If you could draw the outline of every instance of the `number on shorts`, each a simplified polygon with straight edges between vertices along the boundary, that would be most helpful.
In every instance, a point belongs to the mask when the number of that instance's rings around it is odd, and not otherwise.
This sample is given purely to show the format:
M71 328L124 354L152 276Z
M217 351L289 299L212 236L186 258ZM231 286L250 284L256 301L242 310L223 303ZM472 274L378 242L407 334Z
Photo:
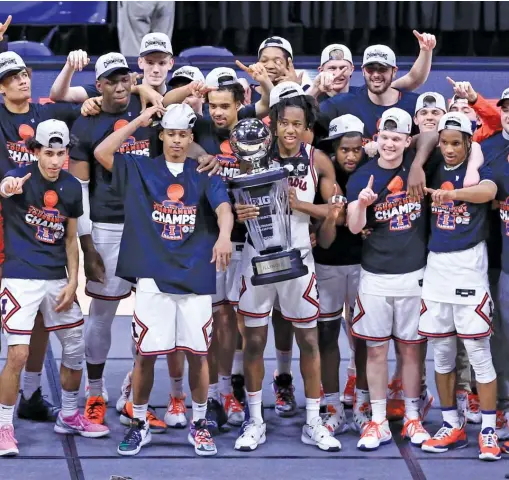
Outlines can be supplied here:
M139 337L136 330L136 323L133 319L132 324L132 332L133 338L138 339Z
M9 299L5 298L1 300L1 315L4 316L5 316L7 312L6 311L6 307L8 300Z

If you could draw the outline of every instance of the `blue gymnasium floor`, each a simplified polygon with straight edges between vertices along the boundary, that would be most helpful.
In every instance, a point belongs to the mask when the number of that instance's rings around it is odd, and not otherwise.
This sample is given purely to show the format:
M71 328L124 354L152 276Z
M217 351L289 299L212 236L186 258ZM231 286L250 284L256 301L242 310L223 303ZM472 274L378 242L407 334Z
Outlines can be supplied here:
M275 368L275 351L272 337L266 351L266 377L264 383L264 401L267 426L267 442L252 453L236 452L233 447L238 428L215 437L219 452L216 457L202 458L195 456L193 448L186 442L187 430L170 430L164 435L153 435L151 444L134 457L119 457L115 450L126 429L119 422L114 406L125 373L131 364L129 317L118 316L114 323L114 341L105 374L110 400L107 417L112 435L102 439L60 436L53 432L53 425L16 420L15 425L21 455L14 458L0 458L0 480L24 480L39 479L62 480L108 480L113 475L129 476L134 480L156 480L169 478L224 480L244 478L248 479L275 478L303 479L382 480L441 480L453 477L463 480L503 479L509 468L506 457L495 463L487 463L477 460L477 427L469 426L470 447L458 451L437 455L427 454L409 446L399 436L401 425L393 424L394 442L369 455L356 449L357 433L347 432L339 437L343 447L341 452L329 454L300 442L300 430L306 416L302 408L298 416L290 419L281 419L273 413L274 398L270 387L271 375ZM58 374L60 348L56 337L52 336L43 377L43 391L55 403L59 403ZM161 418L164 414L169 388L166 360L160 357L156 366L156 378L151 400ZM298 349L294 346L294 365L296 393L299 405L303 408L304 398L302 381L298 372ZM433 434L440 426L440 413L435 405L428 417L427 427ZM436 397L430 351L427 360L429 382ZM341 346L344 357L349 352L346 337L341 334ZM346 376L346 359L341 367L341 381L343 386ZM5 358L5 342L4 342L0 366ZM394 366L394 356L391 352L391 366Z

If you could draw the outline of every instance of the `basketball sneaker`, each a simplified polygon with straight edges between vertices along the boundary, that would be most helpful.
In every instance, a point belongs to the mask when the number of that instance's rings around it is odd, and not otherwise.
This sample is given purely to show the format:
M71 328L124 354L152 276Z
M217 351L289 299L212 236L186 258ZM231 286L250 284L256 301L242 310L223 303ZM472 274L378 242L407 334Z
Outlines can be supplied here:
M151 441L151 434L149 426L147 422L136 419L133 419L129 429L126 433L123 440L122 440L117 449L117 453L124 456L133 456L139 453L142 447L150 443Z
M248 422L244 422L241 430L241 434L236 440L234 449L242 451L253 451L260 445L264 444L266 441L266 424L260 420L255 418L250 418Z
M496 431L497 436L499 440L509 440L509 413L498 410L497 412Z
M498 444L498 438L493 428L488 427L482 430L479 434L479 459L487 461L496 461L501 459L501 450Z
M102 395L103 398L106 404L109 400L109 397L107 389L106 389L104 377L103 376L102 382L103 380ZM85 383L85 395L86 399L88 399L90 395L90 391L89 384L88 376L86 376Z
M423 451L434 453L442 453L452 449L458 449L466 447L468 445L468 441L464 425L458 428L452 427L448 422L443 422L442 426L433 437L428 440L424 441L421 447Z
M233 394L224 395L220 393L220 400L225 412L228 419L227 421L230 425L237 426L241 426L245 419L244 410L242 406L238 401Z
M390 430L388 420L385 420L381 423L371 421L363 427L361 437L357 444L357 449L364 451L372 451L377 450L380 446L391 443L392 439L392 434Z
M116 404L116 409L118 413L122 413L125 405L129 400L129 398L131 391L131 384L132 372L128 372L125 378L121 387L121 394Z
M208 429L206 419L201 419L195 422L191 422L188 438L189 443L194 446L196 454L200 456L211 456L217 454L217 449L214 441Z
M186 414L185 395L181 398L177 398L170 395L168 404L167 411L164 417L164 421L168 427L175 428L185 428L187 424Z
M104 424L105 417L107 410L106 402L104 398L100 396L94 397L89 397L86 402L85 409L85 417L91 422L97 424Z
M273 381L273 389L276 397L275 408L275 413L281 417L291 417L297 414L297 405L294 393L293 379L291 374L284 373L278 375L275 371Z
M207 406L206 417L209 428L213 428L215 429L222 430L223 426L228 422L228 418L222 404L215 399L210 396L207 401Z
M146 418L149 425L150 430L152 434L156 434L165 433L167 430L167 425L162 420L158 419L153 408L149 407ZM134 419L133 414L133 402L127 402L124 407L121 413L120 419L120 423L125 426L130 426Z
M62 434L68 434L79 435L88 438L99 438L107 435L111 432L107 426L90 422L84 415L81 415L78 410L74 415L64 418L60 412L54 427L54 432Z
M480 424L482 421L482 417L480 405L480 401L478 395L470 392L468 394L467 419L467 423Z
M245 402L245 380L243 375L239 374L232 374L231 378L231 382L233 390L233 394L237 401L243 405Z
M43 397L41 388L38 388L28 400L24 396L23 390L20 390L20 399L17 411L18 418L28 419L41 422L50 421L56 421L60 408L54 406L49 402L47 400L45 394Z
M403 393L402 383L400 379L395 379L388 385L387 400L387 418L391 421L395 421L403 419L405 413L405 409Z
M20 454L17 446L17 441L14 436L14 429L13 425L4 425L0 427L0 456L14 456Z
M419 413L422 421L423 423L425 419L434 402L434 397L431 392L427 388L425 394L420 396L420 400Z
M336 452L341 450L341 443L334 436L332 432L323 424L321 417L317 416L312 420L310 424L305 424L302 429L301 440L304 444L317 446L320 449L325 451Z
M343 433L349 430L349 427L347 422L345 413L342 406L339 412L333 405L327 405L327 413L323 421L325 427L330 431L333 436Z
M359 405L358 406L357 402L355 398L353 409L353 421L350 425L354 431L361 433L366 425L371 421L371 406L369 402L365 402Z
M340 397L341 402L346 406L351 407L353 406L355 394L356 376L348 375L348 377L343 393Z
M420 419L414 419L410 420L405 417L405 421L402 432L402 437L409 439L412 445L420 448L423 442L430 439L431 437L430 435L423 426Z

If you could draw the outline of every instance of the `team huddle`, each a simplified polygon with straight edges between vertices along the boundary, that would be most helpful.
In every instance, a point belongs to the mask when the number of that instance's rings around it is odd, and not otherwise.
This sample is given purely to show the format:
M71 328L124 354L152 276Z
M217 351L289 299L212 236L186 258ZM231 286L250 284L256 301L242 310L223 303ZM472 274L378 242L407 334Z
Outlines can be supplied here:
M55 422L54 432L96 438L111 434L105 420L110 395L102 376L112 342L112 323L121 299L136 295L131 325L133 367L126 374L115 408L128 429L117 450L120 455L135 455L157 434L189 426L188 440L199 456L216 455L215 437L226 423L241 428L233 448L250 452L267 441L261 393L269 322L274 328L277 368L273 375L276 415L290 418L298 413L291 366L294 334L300 353L300 369L304 384L306 418L300 441L330 453L342 450L338 435L351 430L359 432L358 448L369 452L393 441L389 421L402 420L404 438L426 452L438 453L467 446L466 423L481 424L478 439L480 460L498 460L509 436L509 377L505 335L509 335L509 280L508 223L509 88L502 93L496 109L467 83L448 79L454 91L450 102L437 92L413 93L429 76L435 37L415 32L421 52L410 72L398 78L395 53L384 44L367 47L362 61L363 87L349 85L354 66L350 50L342 44L328 45L322 52L317 77L312 81L294 69L292 46L277 35L261 42L256 65L236 64L255 83L249 83L230 68L214 68L206 77L194 66L182 66L167 79L174 62L170 39L163 33L150 33L142 39L138 63L142 78L131 71L125 58L115 51L101 56L95 64L96 84L71 87L72 75L90 63L86 51L71 51L49 94L55 104L30 103L32 71L15 52L0 53L0 152L3 232L1 303L2 329L8 344L7 359L0 377L0 456L19 454L13 423L16 406L18 418ZM236 202L229 187L231 178L246 174L246 167L233 151L230 137L240 138L245 125L269 143L268 163L273 170L299 161L299 171L288 178L291 246L299 251L307 274L268 285L254 285L252 259L258 255L245 224L263 214L261 206ZM45 400L40 383L49 332L54 331L62 346L60 409ZM166 355L171 386L167 411L162 421L149 406L157 356ZM426 384L425 357L428 342L433 346L434 374L444 423L437 432L428 432L424 422L434 400ZM351 345L347 384L340 388L338 341L342 323ZM80 247L83 254L87 294L92 298L87 322L76 300ZM187 416L183 380L186 358L193 411ZM397 359L394 375L389 380L387 358L390 340L394 340ZM86 369L86 406L82 414L77 405L84 365ZM353 420L348 423L344 406L353 407Z

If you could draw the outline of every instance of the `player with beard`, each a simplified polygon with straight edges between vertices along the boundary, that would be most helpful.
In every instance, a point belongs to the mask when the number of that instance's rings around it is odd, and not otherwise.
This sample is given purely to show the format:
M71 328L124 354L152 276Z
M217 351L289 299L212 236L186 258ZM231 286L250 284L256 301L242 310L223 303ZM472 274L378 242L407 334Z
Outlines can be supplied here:
M300 362L306 396L306 423L302 430L301 439L303 443L316 446L324 451L339 451L341 445L323 423L319 414L320 404L320 363L316 323L319 313L314 269L309 234L310 217L325 218L328 210L327 205L313 205L318 179L322 180L320 186L322 197L330 198L337 187L332 166L327 156L302 142L303 134L314 122L316 113L314 101L305 95L301 87L294 82L282 82L271 91L270 125L276 139L273 154L273 161L281 166L290 165L291 159L300 158L308 164L305 174L289 177L292 239L292 247L299 248L309 271L305 276L268 285L253 286L251 280L253 273L250 259L257 254L249 241L244 250L242 283L238 312L243 316L241 324L244 337L244 367L250 418L236 442L235 449L250 452L266 441L266 426L262 414L262 382L264 374L263 354L267 340L269 316L277 297L284 320L292 323L300 350ZM239 220L245 220L259 216L258 207L237 205Z
M14 52L5 52L0 55L0 92L3 98L3 103L0 107L0 126L4 143L2 147L7 149L6 155L0 156L0 174L3 175L12 168L25 166L37 161L37 156L26 146L26 140L34 135L35 130L40 122L53 118L64 121L70 127L80 113L80 105L72 104L49 104L43 105L31 102L32 92L32 70L26 66L22 58ZM19 417L38 421L55 420L58 409L49 403L42 394L41 383L43 366L48 340L48 332L45 331L42 317L38 315L35 323L35 327L32 333L28 359L25 368L22 391L17 413ZM0 255L3 255L3 236L0 236Z
M431 188L426 189L431 196L431 233L428 245L429 250L422 294L422 312L419 323L419 333L427 337L433 345L436 382L441 402L443 421L442 426L432 439L425 441L422 446L423 451L439 453L455 448L462 448L468 444L464 420L458 414L455 392L457 343L455 337L462 338L470 362L475 372L481 405L482 425L478 438L480 459L491 461L501 459L496 432L496 374L492 361L489 338L492 333L493 304L489 289L486 240L488 232L488 215L491 203L497 193L497 187L493 180L493 175L489 166L483 166L480 171L481 182L473 187L463 188L463 180L472 143L472 129L470 120L463 113L451 112L441 118L438 129L443 160L430 182Z
M354 69L352 55L347 46L339 44L333 44L328 46L322 51L320 65L318 69L319 73L315 78L312 85L305 93L315 97L319 103L340 93L357 93L362 87L349 85ZM435 36L430 34L414 31L414 36L418 39L420 50L419 56L409 72L402 77L394 80L391 84L392 88L409 91L415 90L425 83L431 69L432 52L436 44Z

